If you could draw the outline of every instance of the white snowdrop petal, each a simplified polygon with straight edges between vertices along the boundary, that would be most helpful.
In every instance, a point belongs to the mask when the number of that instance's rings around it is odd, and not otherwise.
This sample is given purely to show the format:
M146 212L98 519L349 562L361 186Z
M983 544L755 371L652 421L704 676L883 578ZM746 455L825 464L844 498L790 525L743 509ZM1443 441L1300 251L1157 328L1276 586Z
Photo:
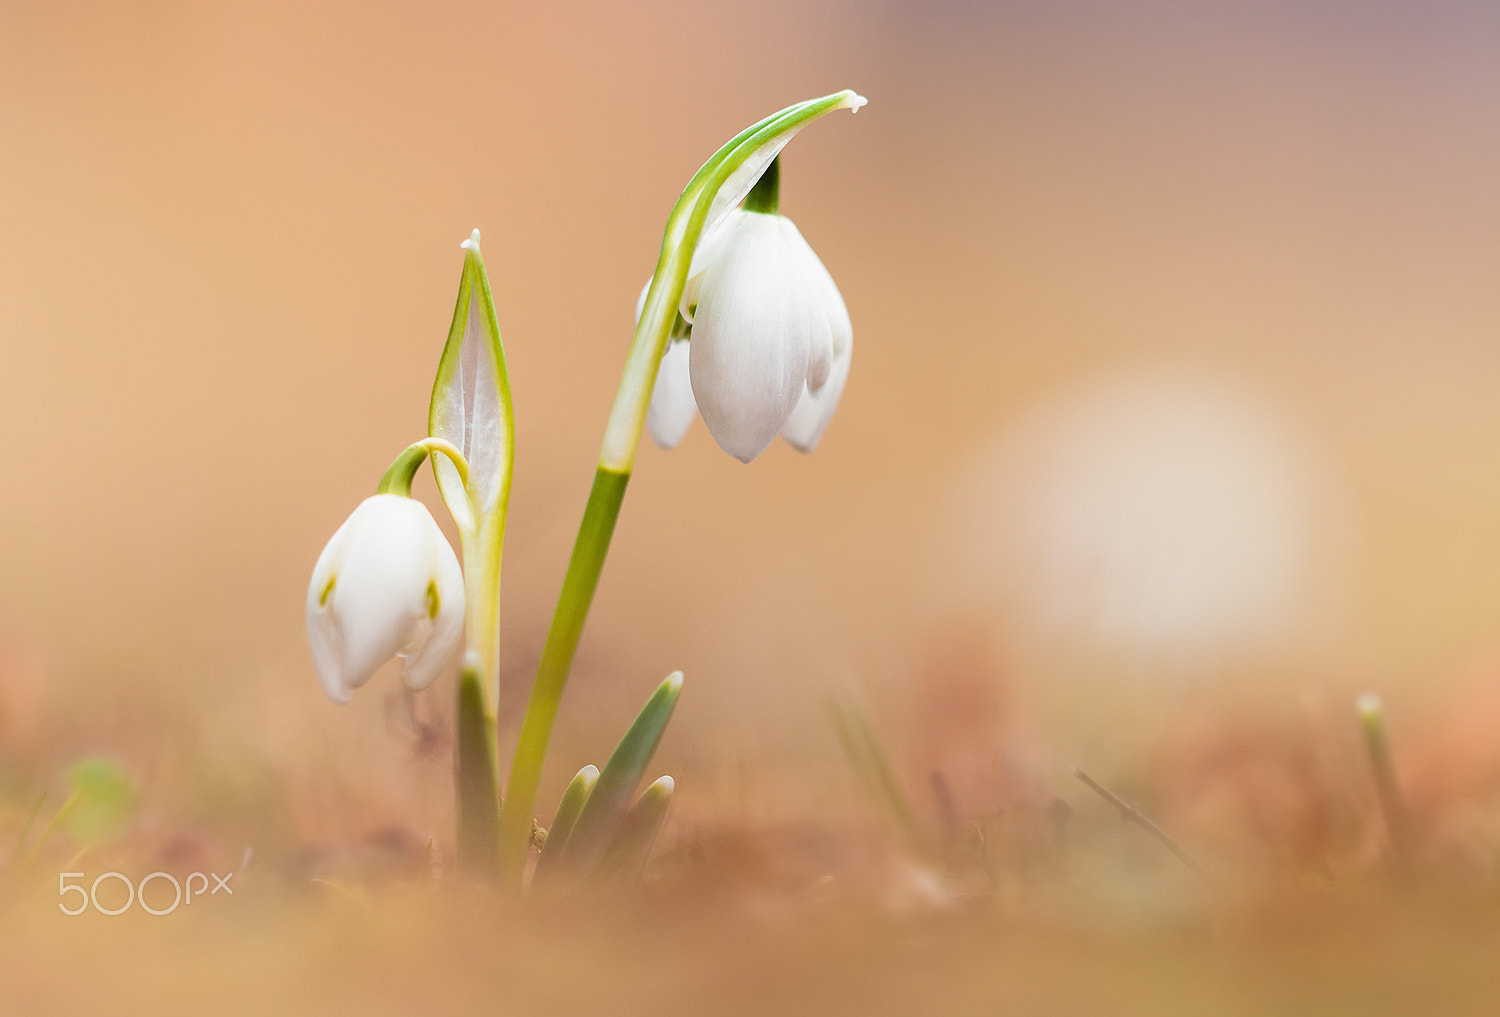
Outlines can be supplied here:
M670 450L680 443L698 412L691 385L689 361L691 344L686 341L670 342L660 364L647 414L647 425L652 438L660 447Z
M721 227L710 234L706 232L701 236L690 263L689 272L679 304L679 313L690 325L694 323L704 272L707 266L717 260L727 241L734 237L743 217L751 214L739 209L731 211Z
M340 526L319 556L309 586L306 604L306 621L309 641L320 682L326 693L336 702L348 702L349 690L344 680L345 656L342 636L336 625L332 609L332 600L349 542L353 515Z
M847 380L850 366L851 350L847 346L843 354L835 357L827 383L817 392L805 390L782 431L783 438L800 452L809 453L816 448L837 407Z
M852 342L852 326L845 303L831 275L813 249L805 240L790 219L785 220L787 231L796 238L795 248L802 260L804 274L819 314L826 317L831 335L834 356L841 355L848 350Z
M809 353L809 359L806 383L809 390L816 392L823 388L829 377L834 356L833 337L828 316L821 308L817 294L810 283L804 286L804 301L806 306Z
M806 297L798 278L798 260L788 253L778 216L744 213L726 225L724 246L705 268L691 343L689 360L691 387L702 416L721 448L745 463L753 459L770 444L792 411L806 383L809 352Z
M429 534L429 582L436 597L438 610L435 617L431 616L432 601L424 595L424 608L426 614L419 625L420 637L412 651L403 654L402 678L409 689L417 691L427 688L438 678L449 661L456 655L462 640L465 612L465 600L462 570L451 548L433 520Z
M823 279L827 276L815 254L790 219L777 216L787 254L795 268L795 273L803 294L809 342L809 359L807 387L815 393L826 383L834 355L832 328Z

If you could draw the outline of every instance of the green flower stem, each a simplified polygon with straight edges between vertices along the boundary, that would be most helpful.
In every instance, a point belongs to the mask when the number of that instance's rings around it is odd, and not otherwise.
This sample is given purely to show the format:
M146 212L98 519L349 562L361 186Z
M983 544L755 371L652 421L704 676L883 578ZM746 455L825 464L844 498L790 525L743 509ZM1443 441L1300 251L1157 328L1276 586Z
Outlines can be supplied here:
M501 814L501 876L505 884L518 888L524 872L536 794L546 751L568 673L600 575L630 474L598 469L543 651L523 723Z
M495 719L484 707L483 674L471 654L460 674L456 770L458 809L457 853L461 870L471 876L492 878L498 849L498 755Z
M450 443L442 439L429 437L407 447L393 462L384 475L377 488L377 494L394 494L406 497L411 497L411 487L418 469L430 453L440 453L452 462L463 483L467 482L468 464L459 450Z
M674 323L693 254L707 220L714 197L728 179L763 147L829 112L843 108L857 109L865 100L848 90L792 106L741 132L708 160L690 180L668 219L657 267L639 320L605 436L598 467L546 641L524 719L502 809L500 825L501 883L519 891L523 880L539 781L552 728L576 648L603 565L638 448L659 365Z
M743 207L748 212L777 215L779 211L779 154L770 164L745 198Z

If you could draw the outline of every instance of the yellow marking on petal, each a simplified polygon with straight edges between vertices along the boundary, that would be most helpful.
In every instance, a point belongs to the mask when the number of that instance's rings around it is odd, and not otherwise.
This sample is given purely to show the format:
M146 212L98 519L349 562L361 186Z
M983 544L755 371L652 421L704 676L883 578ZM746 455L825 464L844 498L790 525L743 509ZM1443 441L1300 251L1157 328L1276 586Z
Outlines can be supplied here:
M319 607L326 607L329 599L334 589L337 579L336 574L329 579L319 598Z
M436 618L440 609L440 598L435 580L430 580L426 592L428 604L428 618Z

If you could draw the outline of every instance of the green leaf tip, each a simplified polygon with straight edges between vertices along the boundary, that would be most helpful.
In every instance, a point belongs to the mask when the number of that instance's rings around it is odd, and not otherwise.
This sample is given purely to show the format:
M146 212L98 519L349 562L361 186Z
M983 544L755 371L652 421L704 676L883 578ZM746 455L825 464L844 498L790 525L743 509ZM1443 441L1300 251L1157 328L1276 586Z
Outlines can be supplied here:
M673 673L659 685L619 743L597 779L560 854L559 865L571 874L581 878L592 877L631 806L632 797L672 715L684 684L681 671Z
M559 870L561 857L579 818L599 778L600 771L597 766L590 764L582 768L568 785L555 813L533 877L533 886L540 885Z
M601 880L622 880L628 882L636 880L644 869L667 816L676 784L671 776L662 776L648 786L621 821L598 866L597 875Z

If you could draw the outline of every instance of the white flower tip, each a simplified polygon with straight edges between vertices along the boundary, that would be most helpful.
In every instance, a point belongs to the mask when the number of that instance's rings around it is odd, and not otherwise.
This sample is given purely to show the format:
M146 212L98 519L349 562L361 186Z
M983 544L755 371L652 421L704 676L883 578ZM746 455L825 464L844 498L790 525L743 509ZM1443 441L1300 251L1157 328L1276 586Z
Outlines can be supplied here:
M647 791L655 790L662 794L671 795L675 789L675 783L673 778L669 775L664 775L656 780L648 787Z
M480 231L477 227L472 230L470 237L460 244L461 249L480 253L480 244L481 236Z
M848 108L852 113L856 113L862 107L868 104L867 98L852 91L848 92L843 104L844 108Z
M684 675L680 670L671 673L665 680L664 685L671 688L674 693L680 692L683 683Z
M472 650L468 650L464 655L462 662L462 669L465 671L472 671L478 673L482 673L482 662L479 652Z
M1373 692L1367 692L1359 697L1356 701L1356 708L1360 717L1368 720L1378 718L1381 714L1383 708L1381 698Z
M590 780L596 780L600 774L599 768L593 764L588 764L579 771L578 776L583 776Z

